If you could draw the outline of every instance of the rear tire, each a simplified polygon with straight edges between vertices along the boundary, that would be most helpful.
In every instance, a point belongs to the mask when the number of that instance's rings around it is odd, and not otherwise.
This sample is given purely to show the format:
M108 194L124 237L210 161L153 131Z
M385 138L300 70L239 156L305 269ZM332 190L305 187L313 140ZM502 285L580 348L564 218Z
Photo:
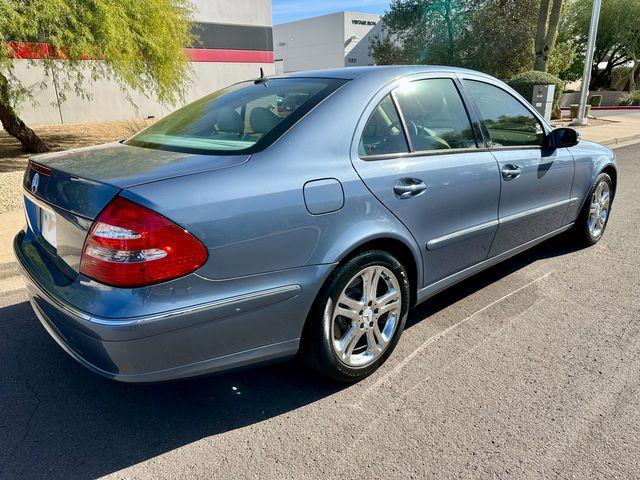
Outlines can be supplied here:
M318 297L310 314L301 345L301 355L306 364L316 372L337 381L352 382L364 378L374 372L392 353L402 333L406 320L410 299L410 289L407 271L395 257L385 251L373 250L359 254L337 268L330 277Z
M612 180L609 175L605 173L601 173L596 178L591 188L573 229L573 235L577 243L584 246L591 246L596 244L602 237L604 233L609 219L614 192Z

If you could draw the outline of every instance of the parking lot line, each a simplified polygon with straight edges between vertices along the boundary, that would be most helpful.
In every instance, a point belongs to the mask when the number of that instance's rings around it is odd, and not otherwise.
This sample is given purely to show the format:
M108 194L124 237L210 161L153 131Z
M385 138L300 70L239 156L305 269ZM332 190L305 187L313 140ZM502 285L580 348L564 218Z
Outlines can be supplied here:
M549 271L541 276L510 292L476 311L470 315L435 335L429 338L403 359L391 370L383 375L364 391L354 406L356 408L361 408L365 398L373 393L389 380L396 376L417 356L429 346L449 333L463 325L490 308L536 283L549 277L554 271Z

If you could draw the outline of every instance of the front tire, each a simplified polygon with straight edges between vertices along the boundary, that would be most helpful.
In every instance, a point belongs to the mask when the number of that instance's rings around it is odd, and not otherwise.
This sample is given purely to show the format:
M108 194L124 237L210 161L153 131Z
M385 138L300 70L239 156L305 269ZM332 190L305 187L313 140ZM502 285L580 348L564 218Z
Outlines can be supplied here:
M410 290L407 271L397 259L387 252L375 250L359 254L341 266L332 274L314 305L303 339L301 354L306 363L315 371L334 380L345 382L357 381L371 374L389 357L396 345L404 328L410 300Z
M614 192L612 180L609 175L605 173L601 173L596 178L574 227L574 237L579 244L586 246L591 246L596 244L602 237L606 228L609 219Z

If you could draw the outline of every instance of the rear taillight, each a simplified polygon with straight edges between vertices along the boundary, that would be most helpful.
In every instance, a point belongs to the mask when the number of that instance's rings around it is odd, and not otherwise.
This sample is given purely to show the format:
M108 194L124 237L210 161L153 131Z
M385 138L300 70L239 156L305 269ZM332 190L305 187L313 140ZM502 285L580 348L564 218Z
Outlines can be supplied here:
M115 197L97 217L85 241L80 269L81 273L101 283L119 287L137 287L149 285L173 279L193 272L206 262L208 254L203 244L187 231L160 215L123 197Z

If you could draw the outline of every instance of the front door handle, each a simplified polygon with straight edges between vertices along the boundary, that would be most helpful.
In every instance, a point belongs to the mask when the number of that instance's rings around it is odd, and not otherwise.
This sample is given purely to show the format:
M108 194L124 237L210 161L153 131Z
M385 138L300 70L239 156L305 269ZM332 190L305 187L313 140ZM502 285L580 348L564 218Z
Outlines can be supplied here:
M404 199L419 195L425 191L427 187L425 183L422 180L414 178L402 178L397 181L393 188L396 196L400 199Z
M506 179L514 179L518 177L522 172L519 166L511 164L508 164L503 167L501 171L502 172L502 176Z

